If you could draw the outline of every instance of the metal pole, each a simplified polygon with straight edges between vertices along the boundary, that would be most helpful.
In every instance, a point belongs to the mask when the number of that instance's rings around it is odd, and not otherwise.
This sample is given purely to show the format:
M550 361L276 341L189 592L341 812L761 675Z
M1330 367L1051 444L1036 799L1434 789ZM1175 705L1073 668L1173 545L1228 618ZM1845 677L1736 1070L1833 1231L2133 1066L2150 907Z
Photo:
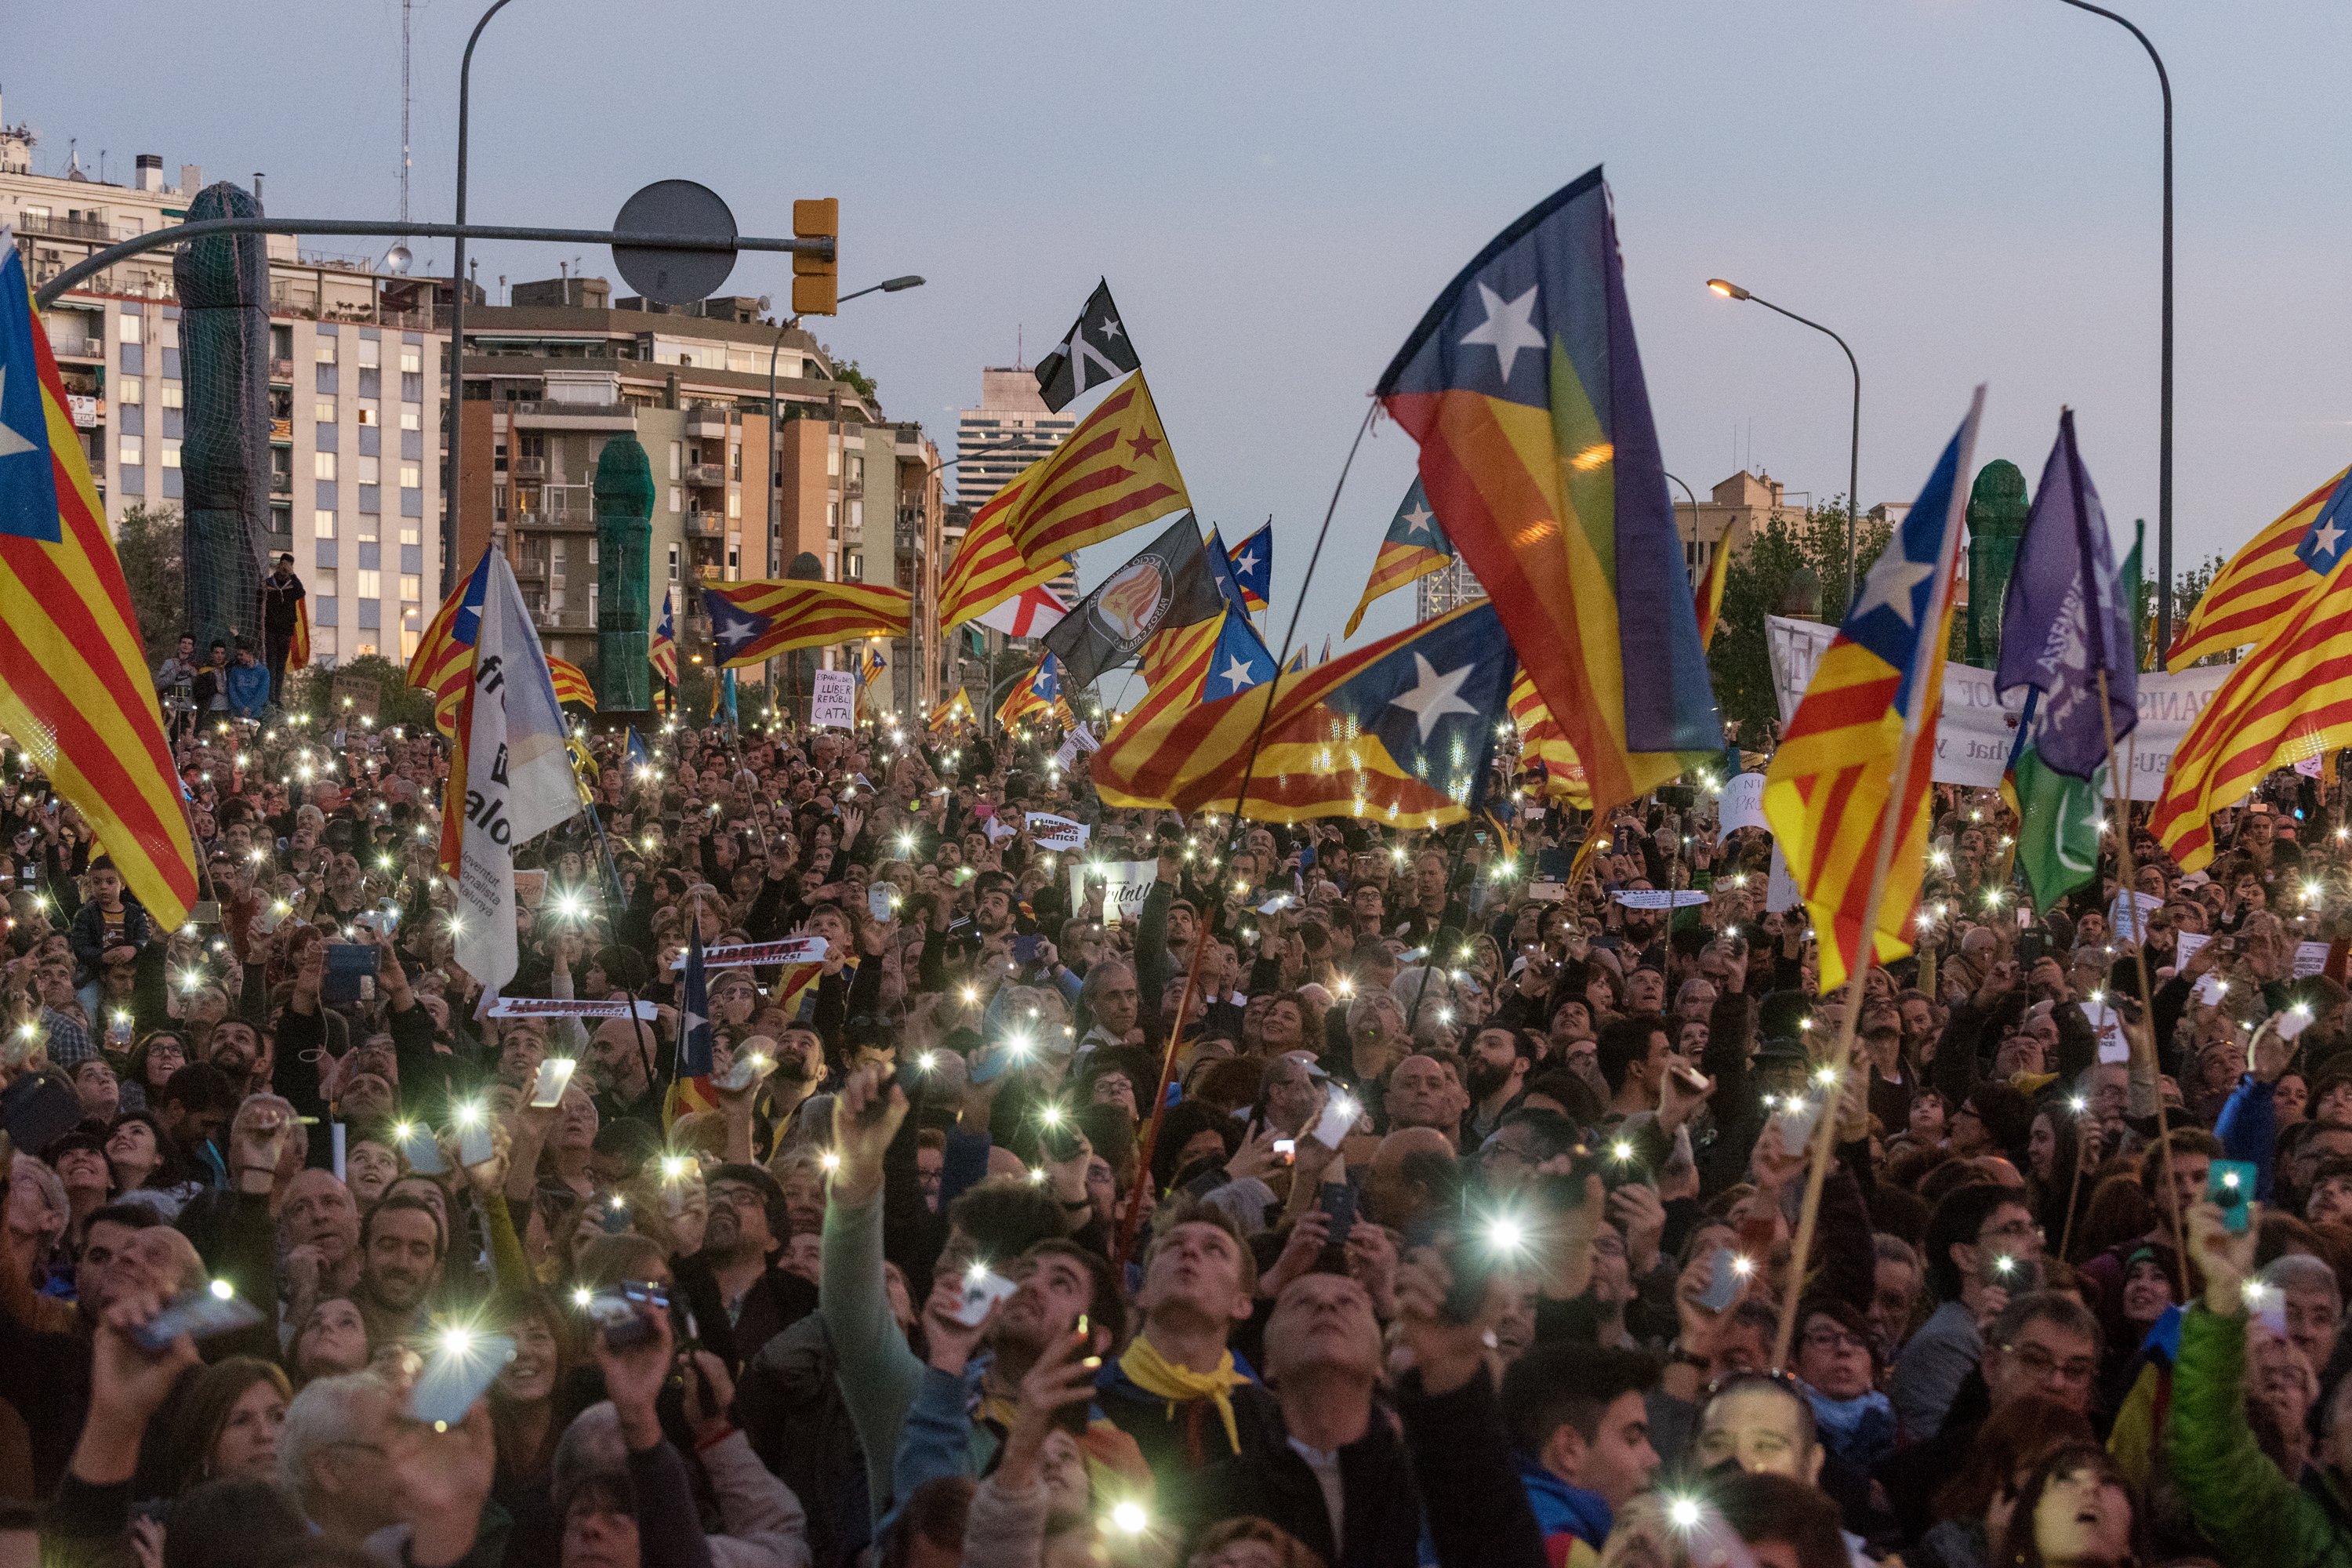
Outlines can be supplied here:
M2157 668L2164 671L2172 637L2173 577L2174 252L2174 199L2173 101L2167 68L2153 43L2138 26L2124 16L2086 0L2063 0L2066 5L2109 19L2129 31L2147 54L2158 74L2162 101L2162 172L2159 432L2158 560Z
M463 446L462 408L467 276L464 226L467 220L468 165L470 68L476 45L488 21L511 0L493 0L471 32L461 60L456 181L455 219L460 232L456 236L452 268L453 297L450 328L447 425L449 447L446 468L442 540L442 581L446 585L458 558Z
M1752 301L1832 338L1848 359L1853 384L1850 448L1849 485L1845 535L1846 603L1849 607L1855 597L1855 578L1858 506L1858 454L1861 389L1858 363L1846 341L1832 329L1780 306L1746 289L1716 279L1708 287L1730 298Z

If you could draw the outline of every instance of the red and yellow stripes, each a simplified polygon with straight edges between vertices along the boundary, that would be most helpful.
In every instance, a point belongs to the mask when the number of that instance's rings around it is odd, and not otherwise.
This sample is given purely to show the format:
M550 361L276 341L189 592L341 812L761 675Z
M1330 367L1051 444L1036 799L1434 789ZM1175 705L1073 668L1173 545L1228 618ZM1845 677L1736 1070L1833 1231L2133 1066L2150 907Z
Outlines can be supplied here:
M289 650L288 669L297 671L308 667L312 658L312 648L310 615L307 595L295 604L295 626Z
M2173 758L2148 826L2184 872L2200 869L2214 858L2210 816L2243 799L2271 770L2352 745L2352 581L2340 564L2248 658L2238 665L2190 728Z
M2308 494L2246 543L2216 574L2178 633L2167 658L2168 667L2180 668L2207 657L2267 639L2304 596L2320 585L2318 577L2298 558L2297 550L2315 515L2352 470L2347 468Z
M769 627L721 661L720 668L740 668L787 651L835 645L873 637L902 638L911 635L911 594L887 584L778 579L713 585L706 595L769 621Z
M1073 430L1062 446L1024 472L1024 494L1008 511L1004 526L1024 560L1034 569L1060 571L1060 557L1189 506L1189 496L1141 371L1129 377Z
M1711 647L1712 637L1719 623L1731 552L1728 533L1717 543L1706 572L1702 577L1696 590L1696 606L1700 643L1703 648Z
M0 728L11 733L64 800L80 812L133 892L166 930L182 924L197 891L194 854L136 620L45 331L39 327L20 259L11 251L0 285L22 292L12 305L26 313L34 363L13 367L37 379L59 528L58 541L0 532Z
M594 711L596 707L594 692L583 671L569 661L550 655L547 660L554 690L560 703L576 703Z
M1342 637L1353 637L1370 605L1381 597L1445 568L1454 558L1450 554L1423 545L1393 543L1384 540L1359 603L1343 629Z
M1516 674L1507 704L1520 734L1523 759L1530 757L1542 763L1546 773L1546 794L1580 809L1590 810L1591 797L1582 764L1570 742L1551 718L1524 668Z
M1009 731L1018 722L1034 713L1051 713L1056 706L1053 700L1040 696L1035 689L1036 670L1033 669L1016 686L1001 705L996 716L1000 728Z
M948 568L940 589L940 626L945 629L984 614L1003 602L1060 575L1066 566L1058 559L1034 569L1025 562L1006 523L1024 495L1034 466L1007 482L974 516Z

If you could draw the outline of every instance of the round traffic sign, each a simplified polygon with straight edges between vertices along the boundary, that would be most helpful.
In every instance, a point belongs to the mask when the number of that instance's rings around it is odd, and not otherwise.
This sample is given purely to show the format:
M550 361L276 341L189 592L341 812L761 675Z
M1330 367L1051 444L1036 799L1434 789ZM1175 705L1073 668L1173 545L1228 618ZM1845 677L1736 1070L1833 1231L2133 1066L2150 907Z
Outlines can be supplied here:
M673 179L656 182L639 190L625 202L613 226L615 233L705 237L730 243L725 250L683 249L665 247L614 244L611 251L621 276L646 300L671 305L693 303L712 295L725 283L738 258L731 243L740 231L723 198L696 181Z

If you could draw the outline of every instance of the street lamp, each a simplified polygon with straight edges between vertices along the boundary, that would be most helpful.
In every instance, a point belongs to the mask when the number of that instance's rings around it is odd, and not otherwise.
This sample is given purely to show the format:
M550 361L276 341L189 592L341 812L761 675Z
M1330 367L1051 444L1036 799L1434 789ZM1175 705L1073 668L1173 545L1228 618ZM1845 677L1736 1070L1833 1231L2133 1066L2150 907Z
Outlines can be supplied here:
M2162 183L2159 430L2158 569L2157 659L2158 670L2164 669L2172 633L2173 579L2172 532L2174 280L2173 104L2167 68L2147 35L2126 17L2087 0L2063 0L2066 4L2113 21L2129 31L2144 48L2156 68L2162 99Z
M446 416L449 450L445 467L442 590L458 570L463 385L463 363L467 278L465 237L460 233L453 242L450 366ZM488 21L511 0L493 0L471 32L461 60L456 184L456 223L462 227L467 221L470 68L476 45Z
M781 514L780 415L777 384L780 351L786 335L799 324L800 315L787 316L779 325L772 350L769 381L768 416L769 423L768 473L770 542L772 552L781 555ZM874 292L896 292L923 286L926 279L917 275L904 275L840 296L835 306ZM774 661L771 658L767 673L771 704L774 700ZM917 627L910 619L910 637Z
M1711 279L1706 288L1726 298L1754 302L1831 337L1846 354L1853 375L1853 385L1850 455L1845 561L1849 605L1855 592L1855 563L1859 504L1858 472L1859 413L1861 390L1858 363L1844 339L1831 329L1753 294L1750 290L1721 279Z

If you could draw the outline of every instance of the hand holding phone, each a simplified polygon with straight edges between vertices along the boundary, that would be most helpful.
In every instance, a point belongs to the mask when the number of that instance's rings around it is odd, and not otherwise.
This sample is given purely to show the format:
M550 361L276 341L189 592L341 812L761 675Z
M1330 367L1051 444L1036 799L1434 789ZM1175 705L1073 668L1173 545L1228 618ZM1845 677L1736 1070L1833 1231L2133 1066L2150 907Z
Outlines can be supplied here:
M2210 1166L2206 1196L2221 1210L2224 1228L2233 1234L2242 1234L2249 1228L2252 1217L2249 1206L2254 1196L2258 1173L2256 1166L2251 1163L2216 1160Z
M965 1328L976 1328L983 1321L996 1303L1011 1297L1018 1289L1017 1283L984 1267L976 1267L965 1276L962 1303L954 1316L957 1322Z
M473 1405L514 1357L517 1344L511 1336L452 1327L442 1331L436 1337L410 1391L408 1414L441 1432L463 1422Z
M548 1058L541 1061L528 1104L533 1109L547 1110L559 1107L578 1065L576 1059Z

